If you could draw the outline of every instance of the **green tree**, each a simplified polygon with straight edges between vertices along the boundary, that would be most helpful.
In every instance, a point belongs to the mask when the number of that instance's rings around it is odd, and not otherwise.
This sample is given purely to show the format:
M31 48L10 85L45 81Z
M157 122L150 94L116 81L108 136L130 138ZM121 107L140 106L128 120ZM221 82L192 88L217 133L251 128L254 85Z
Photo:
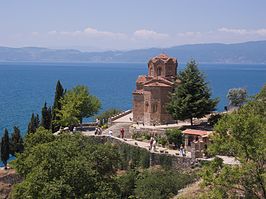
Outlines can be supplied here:
M36 117L34 113L32 113L30 121L28 125L28 129L27 131L28 135L30 133L35 133L37 128L38 128L40 124L39 116L40 115L36 114Z
M50 106L48 109L47 106L46 101L42 109L42 115L41 122L41 126L45 128L46 129L50 129L51 127L52 117L51 113L51 109Z
M6 170L7 168L7 162L9 158L10 150L9 145L10 147L9 141L9 137L7 128L6 130L5 128L3 136L1 140L1 159L5 167Z
M119 185L120 191L120 198L125 199L129 198L131 195L131 197L134 196L134 190L136 185L136 181L139 174L139 172L134 170L128 170L124 175L118 176L118 180L117 180Z
M206 82L205 81L203 75L199 70L196 63L193 59L192 61L188 62L185 70L179 73L178 77L181 81L181 84L176 86L175 92L171 96L171 100L167 107L168 112L172 115L175 120L181 120L190 119L192 126L193 124L193 118L200 118L214 110L218 102L218 99L211 99L211 93Z
M44 134L48 135L44 137L54 136L52 140L44 142L44 139L37 144L32 144L31 140L26 139L25 142L27 147L26 147L24 152L18 156L14 163L17 172L24 178L23 182L16 185L12 191L12 197L15 198L117 198L119 191L114 175L115 175L119 159L118 154L112 146L108 144L102 145L97 144L92 141L91 138L80 135L67 135L53 136L51 132L43 129L41 135L39 135L39 130L34 134L30 134L31 138L38 136L38 141Z
M82 119L85 118L92 116L97 113L101 106L100 102L98 98L92 95L90 95L88 88L85 86L76 86L71 90L67 91L62 100L61 98L62 109L58 110L58 114L57 115L60 119L58 122L60 125L65 126L77 125L78 123L82 123Z
M97 119L99 120L101 125L102 125L108 122L108 118L109 118L118 114L122 112L121 110L113 108L111 108L107 110L98 115L97 114Z
M12 135L11 133L10 148L10 154L14 156L17 154L15 153L19 153L23 152L24 149L23 140L20 133L20 129L16 126L14 126L14 129Z
M247 98L247 90L244 88L231 88L233 89L229 89L227 96L228 100L229 100L229 104L230 106L239 107L241 106L246 102Z
M258 96L258 97L244 105L238 110L230 114L223 116L215 127L215 132L211 139L212 139L212 143L209 147L209 152L214 155L219 154L234 156L240 163L240 165L231 166L222 164L218 161L209 164L203 169L202 176L204 180L204 184L211 187L210 195L216 195L216 198L221 198L238 197L240 193L245 195L246 198L266 198L266 166L265 168L266 157L266 101L262 100L265 96L262 91Z
M36 129L36 132L32 134L27 134L25 138L25 140L24 147L28 149L40 144L48 143L55 140L55 137L50 130L48 130L43 127L38 127L40 128Z
M40 121L39 116L37 113L35 117L34 115L34 125L35 129L39 128L40 124Z
M183 135L181 130L179 129L170 129L166 130L166 136L169 144L170 144L174 143L176 146L180 146L183 142Z
M57 115L57 112L62 109L61 101L59 101L63 98L64 94L64 90L62 85L60 81L58 80L56 85L56 89L55 93L54 102L52 109L52 132L54 132L58 131L60 127L56 122L57 121L60 119Z
M162 171L145 171L139 176L138 177L136 183L136 187L134 191L137 198L146 199L165 199L172 198L177 194L180 189L184 187L188 184L192 182L193 177L187 174L181 173L182 172L167 170L169 171L160 170Z

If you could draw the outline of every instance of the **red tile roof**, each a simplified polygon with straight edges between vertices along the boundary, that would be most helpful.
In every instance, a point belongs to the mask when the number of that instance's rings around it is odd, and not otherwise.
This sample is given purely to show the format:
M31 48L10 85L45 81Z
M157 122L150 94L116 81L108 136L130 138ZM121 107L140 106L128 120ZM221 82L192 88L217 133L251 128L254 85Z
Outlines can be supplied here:
M138 79L135 81L138 83L142 83L146 81L146 76L142 75L138 76Z
M183 131L183 134L194 135L202 136L207 135L209 135L207 134L211 131L198 130L192 129L187 129Z

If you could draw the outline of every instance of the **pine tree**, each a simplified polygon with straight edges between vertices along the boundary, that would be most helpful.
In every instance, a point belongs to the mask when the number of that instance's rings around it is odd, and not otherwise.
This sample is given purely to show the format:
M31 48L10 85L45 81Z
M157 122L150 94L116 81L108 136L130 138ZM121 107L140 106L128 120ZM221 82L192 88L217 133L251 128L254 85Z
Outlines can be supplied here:
M171 100L167 107L168 112L172 115L175 120L181 120L190 119L191 125L193 125L193 118L200 118L214 110L218 102L218 99L211 99L211 93L206 82L205 81L203 75L199 70L195 61L191 60L187 65L184 71L179 73L179 79L181 80L181 84L176 87L175 92L171 96Z
M4 134L1 140L1 159L5 167L6 170L7 168L7 162L9 158L10 149L9 148L9 138L8 131L6 128L4 131Z
M51 114L51 110L50 106L48 109L47 106L46 102L45 101L44 107L42 109L42 115L41 122L41 126L45 127L44 128L49 130L51 127L51 119L52 121Z
M14 130L11 136L10 149L10 154L14 156L15 156L15 153L19 153L23 152L24 148L23 144L23 140L21 136L20 131L18 127L14 126Z
M51 124L52 128L52 132L54 132L58 131L60 127L55 121L58 121L60 118L56 115L58 111L62 109L62 105L60 100L62 99L65 92L64 91L63 86L62 86L60 81L58 80L56 87L55 95L54 99L54 103L52 109L52 120Z

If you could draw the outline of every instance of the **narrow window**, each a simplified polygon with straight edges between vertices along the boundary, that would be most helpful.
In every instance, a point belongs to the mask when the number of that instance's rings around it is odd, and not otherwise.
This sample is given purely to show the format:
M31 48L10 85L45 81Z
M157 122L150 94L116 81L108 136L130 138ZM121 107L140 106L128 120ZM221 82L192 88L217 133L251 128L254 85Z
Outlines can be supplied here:
M152 109L153 113L157 112L157 103L155 104L153 104Z
M156 70L159 70L157 72L158 76L161 76L161 68L160 67Z

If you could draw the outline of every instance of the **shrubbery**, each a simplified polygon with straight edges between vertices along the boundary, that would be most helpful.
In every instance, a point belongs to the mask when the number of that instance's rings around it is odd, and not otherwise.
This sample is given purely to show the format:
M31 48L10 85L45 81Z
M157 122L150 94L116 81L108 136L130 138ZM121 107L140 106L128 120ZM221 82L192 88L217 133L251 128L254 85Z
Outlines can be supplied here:
M65 134L58 136L54 136L50 131L43 128L38 128L36 133L27 135L25 142L25 151L19 155L14 162L14 166L17 171L25 180L15 186L12 192L12 198L126 198L168 198L177 193L177 191L191 181L191 177L180 172L168 170L172 163L171 157L160 155L159 160L160 164L167 170L159 169L161 170L150 171L150 152L144 149L123 143L116 145L112 145L107 141L99 137L89 137L83 136L78 133L73 135ZM123 170L119 175L117 172Z
M180 146L183 142L183 135L181 130L177 129L168 129L165 134L167 138L169 144L170 144L174 143L176 146Z

